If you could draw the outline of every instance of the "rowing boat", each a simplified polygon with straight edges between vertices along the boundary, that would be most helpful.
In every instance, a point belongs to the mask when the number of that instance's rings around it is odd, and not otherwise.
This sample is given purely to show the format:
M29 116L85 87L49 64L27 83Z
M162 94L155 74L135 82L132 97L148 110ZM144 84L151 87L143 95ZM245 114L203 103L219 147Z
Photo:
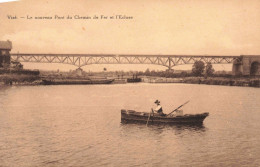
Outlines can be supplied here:
M133 110L128 110L122 109L121 112L121 122L124 123L142 123L157 124L163 123L168 124L202 124L204 120L209 114L208 112L203 113L199 114L190 114L178 115L160 116L161 115L154 113L155 114L151 114L146 112L137 112ZM150 115L150 119L149 116L149 114Z

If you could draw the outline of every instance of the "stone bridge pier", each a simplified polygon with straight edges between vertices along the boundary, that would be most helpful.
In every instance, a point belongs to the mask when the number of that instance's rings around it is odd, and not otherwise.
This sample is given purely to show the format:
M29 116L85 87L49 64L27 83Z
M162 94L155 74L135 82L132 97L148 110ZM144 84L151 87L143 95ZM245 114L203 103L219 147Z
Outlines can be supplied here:
M240 62L238 59L233 62L233 64L232 71L233 75L242 75L249 76L249 75L253 76L260 75L260 55L251 55L249 56L244 55L240 56Z

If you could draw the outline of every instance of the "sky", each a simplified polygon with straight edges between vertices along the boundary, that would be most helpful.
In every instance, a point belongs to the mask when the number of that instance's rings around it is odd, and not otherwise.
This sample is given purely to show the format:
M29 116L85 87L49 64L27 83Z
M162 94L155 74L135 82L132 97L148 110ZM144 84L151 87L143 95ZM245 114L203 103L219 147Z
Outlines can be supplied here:
M90 0L21 0L16 2L0 3L0 40L11 40L13 44L12 53L64 53L109 54L138 54L203 55L260 55L260 0L195 0L162 0L158 1L152 0L98 0L94 1ZM150 66L145 65L141 66L130 65L91 65L91 67L83 67L87 70L93 70L102 69L106 66L108 70L122 69L145 69ZM25 67L32 68L55 69L75 69L76 67L66 65L52 64L36 64L26 63ZM133 18L131 19L115 19L116 14ZM92 19L74 19L76 15L81 16L91 17ZM35 19L35 17L51 17L54 19ZM55 19L55 15L59 17L64 16L65 19ZM9 19L8 16L16 16L18 19ZM101 15L109 17L107 19L101 19ZM162 67L154 66L150 67L161 69ZM73 19L66 19L68 15ZM93 20L93 16L100 17ZM218 65L219 68L224 67L224 65ZM176 69L181 68L181 66L176 66Z

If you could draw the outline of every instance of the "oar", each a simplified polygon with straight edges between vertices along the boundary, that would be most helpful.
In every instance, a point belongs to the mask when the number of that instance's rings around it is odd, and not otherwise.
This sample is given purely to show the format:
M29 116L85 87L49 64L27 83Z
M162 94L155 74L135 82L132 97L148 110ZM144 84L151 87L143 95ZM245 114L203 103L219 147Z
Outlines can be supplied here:
M168 116L177 110L182 107L190 101L188 101L178 107L174 110L165 116Z
M153 112L153 108L152 110L151 108L152 112L150 112L149 115L146 125L147 127L151 114Z

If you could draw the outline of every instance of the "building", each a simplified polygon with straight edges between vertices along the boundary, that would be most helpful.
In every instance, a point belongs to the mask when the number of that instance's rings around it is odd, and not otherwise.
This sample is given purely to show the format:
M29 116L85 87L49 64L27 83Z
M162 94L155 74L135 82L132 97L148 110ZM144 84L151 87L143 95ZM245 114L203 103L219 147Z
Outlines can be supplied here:
M12 48L12 42L8 40L6 41L0 41L0 69L2 66L3 68L6 63L9 67L10 63L10 52Z

